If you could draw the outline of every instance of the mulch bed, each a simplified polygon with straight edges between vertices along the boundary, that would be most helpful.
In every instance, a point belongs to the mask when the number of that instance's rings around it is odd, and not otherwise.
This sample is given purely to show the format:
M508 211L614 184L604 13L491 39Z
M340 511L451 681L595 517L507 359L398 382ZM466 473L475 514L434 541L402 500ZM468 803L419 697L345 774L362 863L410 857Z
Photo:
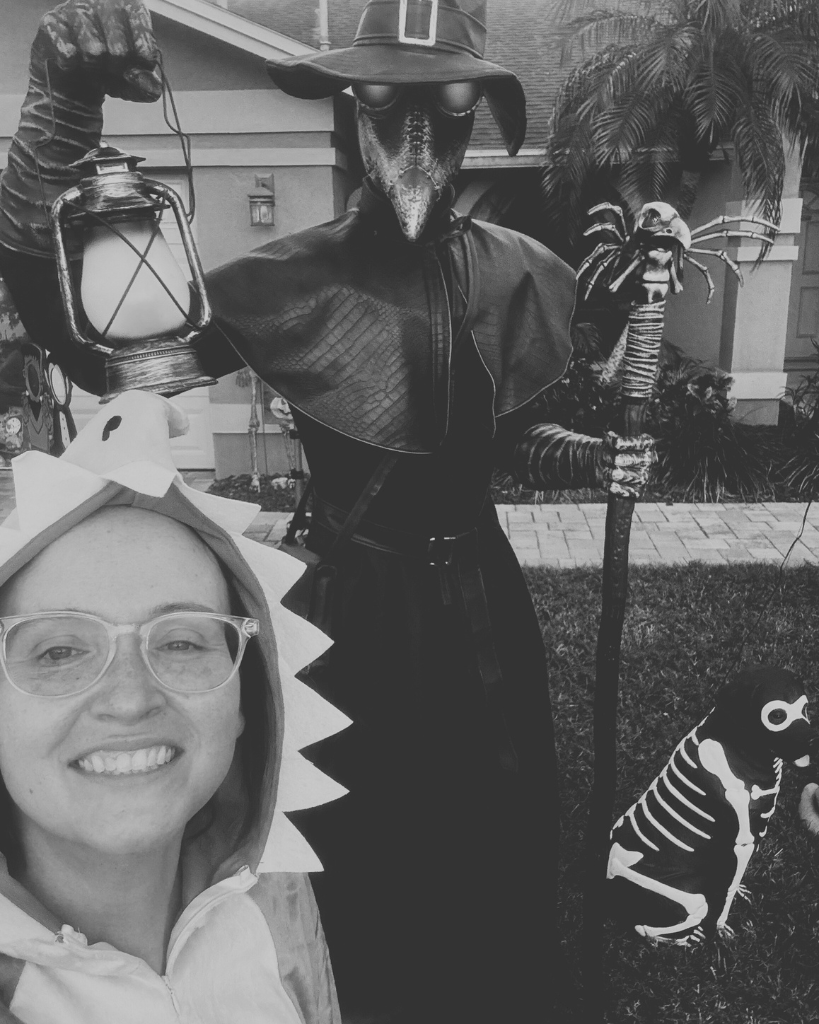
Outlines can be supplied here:
M496 471L491 490L493 501L497 504L581 504L605 502L608 497L603 489L591 489L538 492L517 486L508 475ZM294 491L273 486L272 481L283 479L261 476L261 488L259 492L252 492L250 475L246 474L216 479L208 490L212 493L238 500L260 503L262 511L293 511L295 507ZM726 502L771 501L804 501L805 497L773 482L769 489L761 494L752 496L724 494L720 500ZM666 503L691 502L699 499L678 491L660 491L649 488L642 497L641 501Z

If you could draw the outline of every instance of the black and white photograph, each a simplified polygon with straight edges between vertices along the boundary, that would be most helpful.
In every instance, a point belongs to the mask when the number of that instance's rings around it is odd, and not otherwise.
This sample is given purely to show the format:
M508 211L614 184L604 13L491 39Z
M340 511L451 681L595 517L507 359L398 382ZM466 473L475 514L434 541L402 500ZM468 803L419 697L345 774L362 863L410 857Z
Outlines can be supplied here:
M778 0L0 0L0 1024L819 1024L819 376L819 1Z

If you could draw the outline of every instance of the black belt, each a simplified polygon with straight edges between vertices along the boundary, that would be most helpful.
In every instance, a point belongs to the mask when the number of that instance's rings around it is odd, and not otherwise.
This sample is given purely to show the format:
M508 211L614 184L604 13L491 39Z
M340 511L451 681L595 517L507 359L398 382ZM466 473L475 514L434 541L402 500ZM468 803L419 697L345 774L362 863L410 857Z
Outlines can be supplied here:
M389 554L425 560L431 565L448 567L456 563L467 565L478 565L478 535L475 529L451 535L426 536L383 526L363 518L349 539L355 543ZM314 495L310 528L310 538L319 541L319 550L324 547L326 542L334 540L343 528L349 513L321 499Z
M476 528L459 534L427 536L401 531L362 519L347 540L389 555L410 558L424 562L438 571L443 604L452 604L453 588L460 592L472 633L477 665L490 709L494 712L500 761L504 770L517 771L517 758L506 722L502 702L502 675L492 634L490 617L478 555L478 532ZM311 541L315 540L320 551L329 547L342 530L349 513L322 500L314 494L309 536Z

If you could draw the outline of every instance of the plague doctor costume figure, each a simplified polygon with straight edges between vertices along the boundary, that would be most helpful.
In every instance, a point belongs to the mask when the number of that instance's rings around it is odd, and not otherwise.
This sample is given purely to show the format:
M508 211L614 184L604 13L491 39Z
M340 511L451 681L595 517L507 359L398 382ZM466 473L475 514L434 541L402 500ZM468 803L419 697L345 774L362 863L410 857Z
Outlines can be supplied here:
M493 464L511 466L527 486L641 486L653 455L644 440L592 439L535 421L530 402L562 375L569 357L575 274L541 244L516 232L454 215L452 182L465 154L478 104L485 99L514 154L525 134L525 99L515 74L485 60L484 0L369 0L352 47L268 64L277 86L304 99L327 97L352 86L357 98L359 140L367 172L359 206L333 221L275 241L206 275L215 324L197 345L202 367L216 377L248 364L289 402L309 461L315 494L307 547L324 558L311 610L336 643L310 674L311 684L352 719L353 726L309 752L317 765L350 790L336 805L294 816L326 868L315 886L343 1008L368 1020L457 1024L550 1019L549 1001L562 973L556 967L555 899L559 809L545 651L526 584L488 494ZM30 88L0 193L0 267L32 336L47 337L55 357L81 387L102 394L102 368L71 344L62 325L34 151L50 201L75 181L71 163L99 144L105 93L148 102L160 94L150 19L140 0L68 0L44 19L33 50ZM49 143L53 112L60 131ZM44 67L52 58L49 95Z

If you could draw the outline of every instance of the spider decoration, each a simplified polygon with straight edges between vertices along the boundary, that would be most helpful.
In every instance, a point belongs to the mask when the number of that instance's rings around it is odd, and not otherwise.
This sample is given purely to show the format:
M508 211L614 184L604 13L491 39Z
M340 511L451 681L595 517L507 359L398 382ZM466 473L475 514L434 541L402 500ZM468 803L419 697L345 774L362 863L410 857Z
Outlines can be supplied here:
M622 208L605 201L588 210L589 216L604 215L584 232L584 236L607 235L577 269L578 280L588 273L585 292L585 299L601 277L612 294L642 265L641 283L646 289L649 303L660 301L670 290L674 295L682 291L683 263L689 262L705 276L708 289L707 303L711 301L715 288L710 273L704 264L693 258L693 254L715 257L727 265L742 284L743 279L740 267L724 250L692 247L696 244L717 238L753 238L770 245L779 229L777 225L752 215L732 216L721 215L691 231L674 208L665 202L652 202L644 205L637 217L633 234L629 235ZM765 228L771 234L725 225L749 223ZM612 214L616 220L604 219L606 213Z

